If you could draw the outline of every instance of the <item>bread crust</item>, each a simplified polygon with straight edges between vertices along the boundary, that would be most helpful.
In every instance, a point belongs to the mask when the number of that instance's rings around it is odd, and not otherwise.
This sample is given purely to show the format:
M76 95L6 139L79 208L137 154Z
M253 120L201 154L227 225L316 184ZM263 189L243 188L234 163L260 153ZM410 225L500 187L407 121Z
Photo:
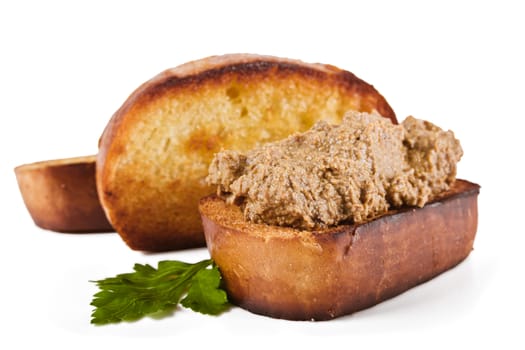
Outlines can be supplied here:
M111 118L100 139L97 163L97 186L101 202L109 220L130 248L137 250L150 251L162 251L204 246L205 241L198 211L198 200L214 190L203 182L214 153L222 149L246 150L262 143L282 138L296 131L304 131L323 116L309 110L310 106L303 106L298 99L307 98L320 110L326 114L333 109L332 121L339 121L348 108L370 112L377 111L397 124L394 112L383 97L370 85L349 72L328 65L304 63L300 61L260 55L232 54L201 59L165 71L138 87ZM299 91L297 97L288 91ZM292 118L286 117L286 113L297 116Z
M319 232L311 232L250 223L244 220L238 207L226 203L213 195L201 200L199 208L202 218L208 248L211 256L221 271L225 287L232 302L252 312L273 317L294 320L326 320L362 310L401 293L440 274L456 265L468 256L472 249L477 227L477 198L480 186L463 180L457 180L454 186L441 196L422 208L405 208L391 212L364 224L339 226Z
M111 225L106 218L97 195L95 176L95 166L96 155L55 160L49 160L21 165L15 168L15 173L21 194L27 209L36 225L44 229L60 232L78 233L97 232L109 232L114 231Z

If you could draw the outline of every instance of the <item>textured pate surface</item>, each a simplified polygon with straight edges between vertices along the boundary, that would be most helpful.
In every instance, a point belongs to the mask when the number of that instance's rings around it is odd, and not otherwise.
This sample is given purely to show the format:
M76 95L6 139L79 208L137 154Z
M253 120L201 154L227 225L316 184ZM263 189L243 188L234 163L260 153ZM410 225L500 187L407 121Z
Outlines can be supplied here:
M360 223L382 214L392 208L408 205L422 207L436 195L448 189L455 180L457 163L463 154L461 146L452 131L444 131L430 122L409 117L400 125L395 125L391 121L376 114L357 112L349 112L341 123L332 125L322 121L306 132L295 134L283 140L271 143L244 153L236 151L224 151L217 153L209 168L208 183L218 186L218 194L231 203L237 203L242 207L246 219L255 222L308 229L335 225L344 221Z

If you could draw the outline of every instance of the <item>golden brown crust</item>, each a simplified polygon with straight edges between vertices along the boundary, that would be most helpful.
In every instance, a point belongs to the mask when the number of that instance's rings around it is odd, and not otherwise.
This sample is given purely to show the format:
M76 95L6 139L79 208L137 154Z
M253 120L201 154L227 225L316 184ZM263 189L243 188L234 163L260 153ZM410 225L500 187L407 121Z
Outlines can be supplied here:
M136 89L109 122L100 140L97 162L97 186L102 204L110 221L124 240L133 250L160 251L204 246L205 242L197 207L199 199L214 190L203 182L214 153L222 149L248 150L262 143L282 138L296 131L305 131L318 119L326 119L330 122L339 122L346 110L377 111L397 123L394 113L384 98L370 85L348 72L327 65L303 63L299 61L266 56L237 54L211 57L188 63L160 74Z
M95 166L96 156L87 156L65 159L44 161L21 165L15 168L15 173L24 202L32 218L37 226L46 229L59 232L81 233L88 232L110 232L114 230L107 220L98 198L95 179Z
M200 207L208 248L213 259L220 269L230 299L238 305L252 312L278 318L297 320L327 320L364 309L399 294L416 285L425 282L459 263L468 256L472 249L477 227L477 197L480 186L463 180L457 180L452 189L422 208L407 208L389 213L367 223L358 225L343 225L320 232L310 232L244 222L239 209L213 196L201 200Z
M283 79L296 75L304 77L309 77L323 84L338 85L350 95L356 95L362 97L360 111L370 112L375 110L384 117L391 119L393 123L397 124L396 115L392 108L373 86L365 82L350 72L331 65L316 63L308 63L298 60L269 56L250 54L229 54L220 56L213 56L183 64L179 66L162 72L136 89L125 102L115 115L123 116L132 108L139 104L147 103L164 94L179 89L190 88L194 89L207 82L214 82L220 86L232 76L242 79L258 79L266 74L277 74ZM116 120L113 124L119 124ZM110 123L110 127L116 127ZM119 119L123 117L113 117Z

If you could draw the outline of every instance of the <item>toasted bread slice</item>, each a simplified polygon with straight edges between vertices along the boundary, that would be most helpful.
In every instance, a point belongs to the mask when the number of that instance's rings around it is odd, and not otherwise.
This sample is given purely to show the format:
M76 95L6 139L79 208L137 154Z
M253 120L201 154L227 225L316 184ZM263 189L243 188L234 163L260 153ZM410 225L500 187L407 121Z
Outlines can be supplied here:
M95 167L96 155L44 161L21 165L15 168L15 173L24 202L35 224L42 228L59 232L81 233L86 232L112 232L113 228L106 218L105 214L100 204L96 188L95 173Z
M204 182L209 164L215 153L223 149L246 151L263 143L283 138L292 133L309 129L318 119L338 123L347 110L376 111L396 123L396 116L386 101L373 87L349 72L328 65L309 64L294 60L255 55L233 54L202 59L165 71L139 87L113 116L101 137L97 166L97 185L101 202L112 225L132 250L161 251L204 246L205 241L198 211L198 200L214 190Z
M452 188L422 208L407 208L396 210L363 224L355 225L342 225L314 232L247 222L238 206L228 204L214 195L203 198L199 207L202 217L208 249L213 259L220 269L229 298L234 303L252 312L278 318L297 320L327 320L367 308L403 292L412 287L428 280L461 262L471 252L477 228L477 198L480 186L463 180L457 180Z

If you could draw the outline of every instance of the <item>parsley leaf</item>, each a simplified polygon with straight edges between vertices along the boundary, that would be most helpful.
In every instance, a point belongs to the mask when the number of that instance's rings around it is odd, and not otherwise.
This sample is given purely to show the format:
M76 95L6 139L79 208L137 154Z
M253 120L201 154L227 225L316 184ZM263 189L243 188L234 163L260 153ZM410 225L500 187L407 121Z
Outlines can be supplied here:
M198 312L216 315L224 311L224 306L227 302L227 296L225 291L220 288L220 273L216 265L211 269L200 270L195 276L185 298L180 302L184 306Z
M175 310L178 304L204 314L217 315L229 308L226 292L220 288L221 276L217 267L210 258L193 264L177 261L168 260L159 262L157 269L149 265L134 264L134 272L122 274L112 277L92 282L96 283L100 290L95 294L91 303L95 308L92 313L92 324L104 324L137 320L147 315Z

